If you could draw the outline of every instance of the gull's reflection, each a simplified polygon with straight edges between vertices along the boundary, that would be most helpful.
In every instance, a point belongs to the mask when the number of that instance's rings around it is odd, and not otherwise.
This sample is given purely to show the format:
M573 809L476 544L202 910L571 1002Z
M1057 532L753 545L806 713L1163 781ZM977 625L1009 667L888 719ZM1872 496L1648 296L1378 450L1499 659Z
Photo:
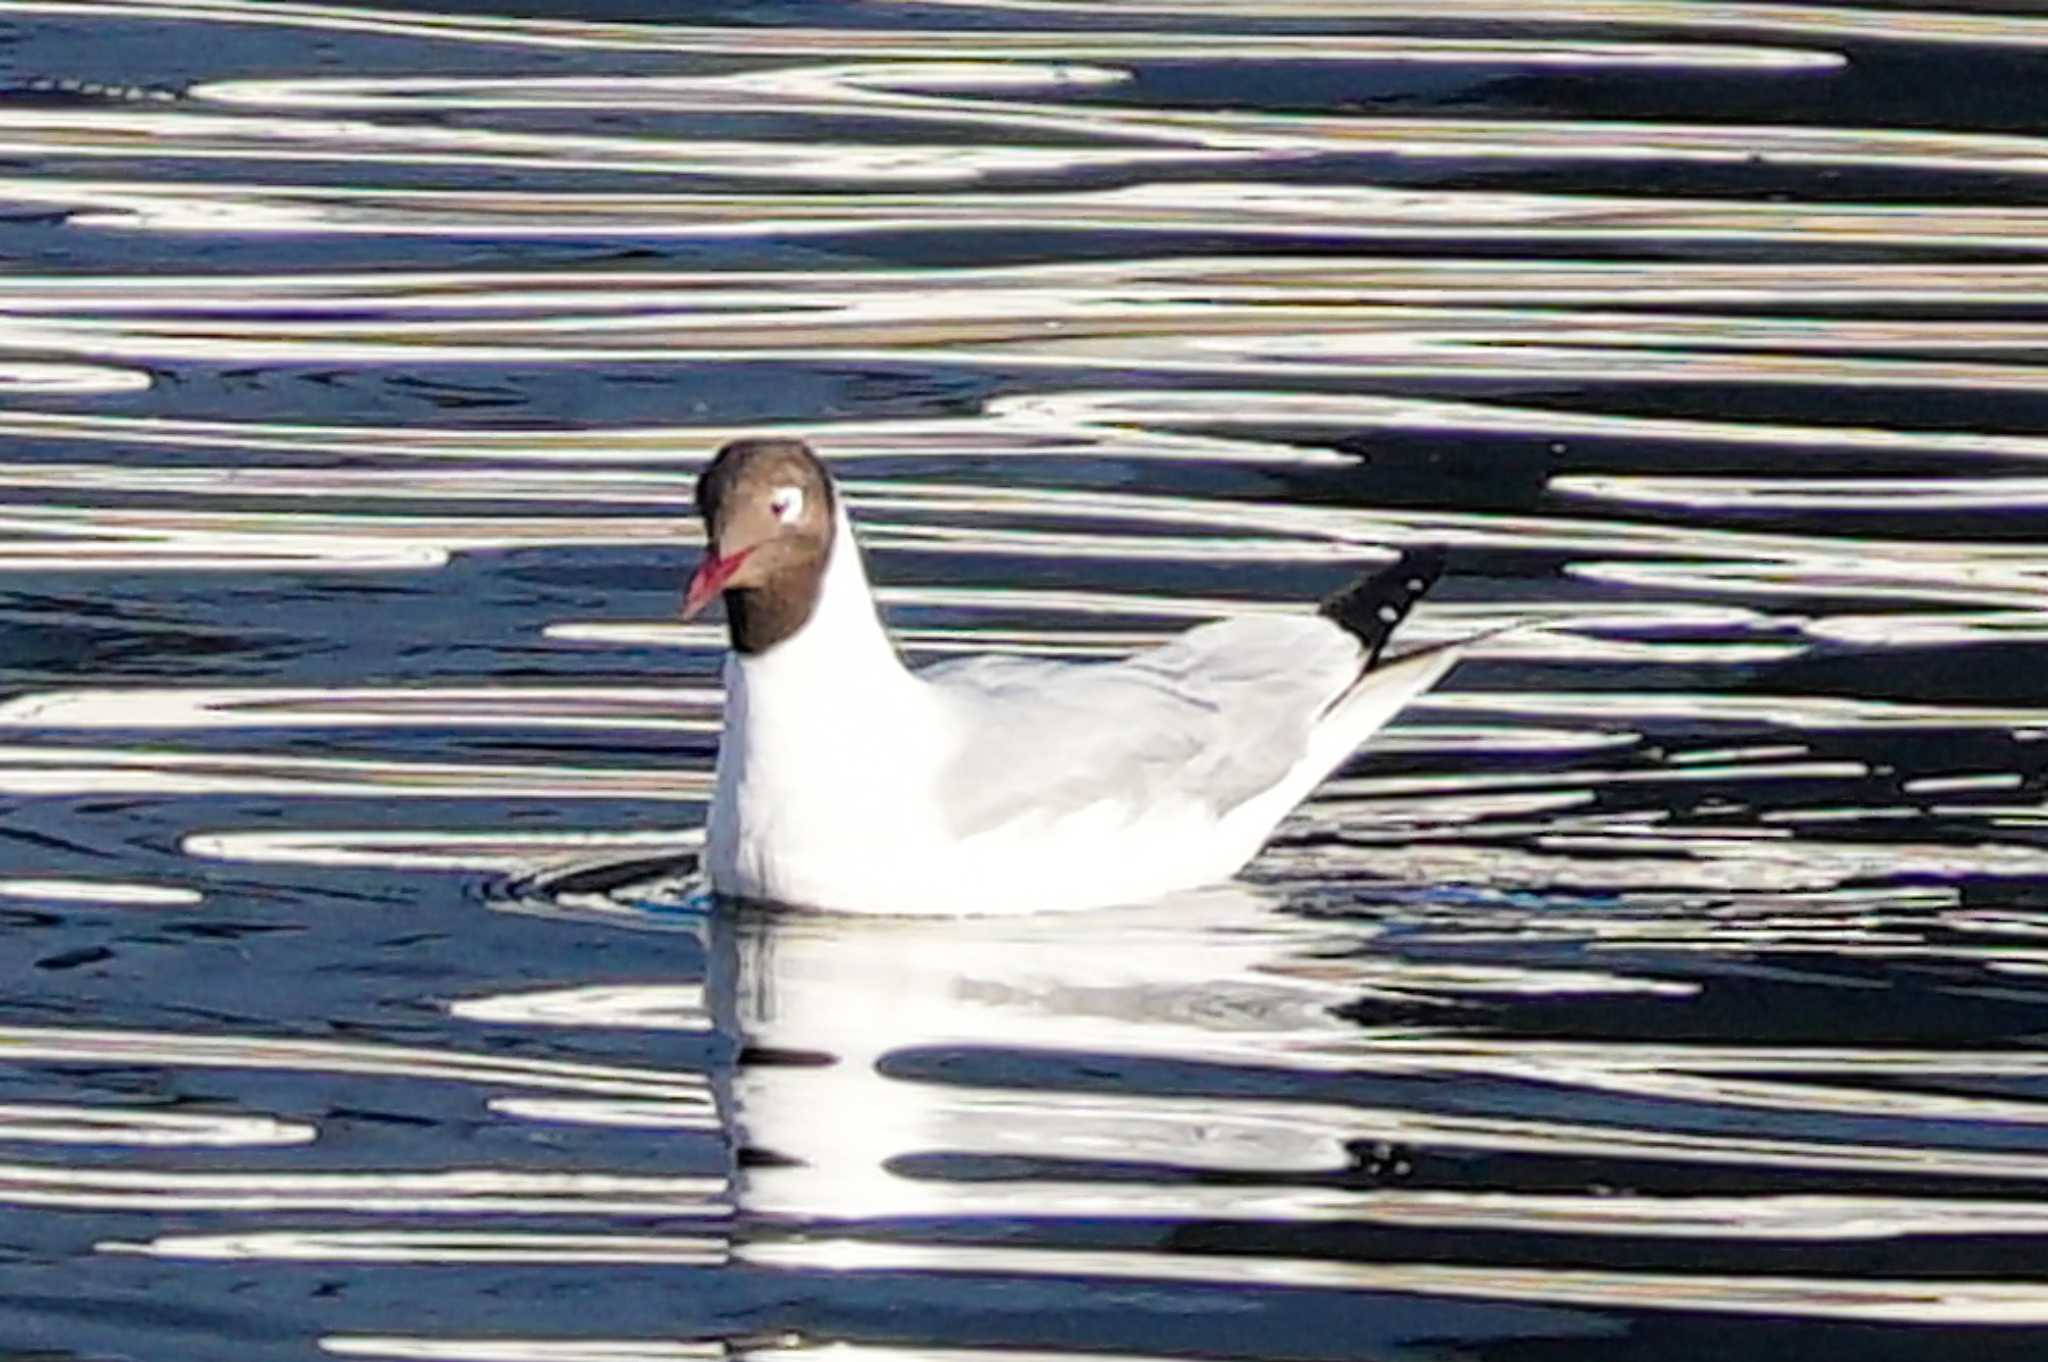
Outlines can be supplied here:
M733 1090L739 1133L759 1153L747 1175L744 1205L758 1213L859 1218L1002 1210L1022 1196L1035 1211L1123 1209L1172 1189L919 1179L900 1172L903 1161L920 1154L960 1154L1286 1170L1343 1166L1343 1150L1329 1135L1217 1109L1218 1104L922 1082L889 1076L886 1056L925 1049L976 1047L1222 1062L1292 1054L1298 1062L1351 1029L1328 1011L1353 993L1308 967L1313 953L1356 943L1371 930L1280 915L1268 894L1234 884L1145 906L1094 913L979 920L868 920L744 911L732 919L735 1019L764 1063L744 1065Z
M1235 883L1137 908L999 919L865 919L744 909L714 918L710 996L749 1045L732 1090L736 1135L751 1153L742 1204L755 1213L832 1219L952 1214L1186 1212L1192 1201L1183 1175L1147 1182L1014 1179L1018 1160L1144 1165L1181 1174L1222 1170L1284 1179L1339 1171L1349 1164L1346 1142L1370 1134L1366 1114L1300 1102L1183 1096L1172 1088L1061 1091L1041 1074L1004 1076L1035 1057L1097 1055L1121 1069L1136 1064L1333 1072L1360 1064L1369 1034L1336 1010L1387 984L1384 958L1351 959L1379 929L1368 921L1319 919L1282 910L1275 894ZM1211 1212L1289 1216L1285 1187L1230 1188L1202 1200ZM965 1082L927 1082L902 1071L948 1048L994 1052ZM950 1156L1000 1163L1003 1176L917 1177L919 1156ZM1638 983L1575 970L1547 986L1599 991ZM1511 970L1490 973L1479 988L1516 988Z
M1410 1223L1423 1205L1430 1220L1569 1234L1611 1234L1618 1205L1611 1190L1542 1197L1506 1190L1429 1191L1409 1185L1411 1150L1556 1160L1632 1160L1665 1168L1901 1172L1971 1179L2048 1177L2047 1109L2031 1101L1914 1087L2048 1073L2048 1059L1997 1052L1627 1041L1565 1042L1500 1033L1500 1008L1514 1000L1627 995L1629 1007L1686 1006L1702 986L1670 958L1640 974L1565 939L1601 935L1559 900L1553 949L1529 949L1434 957L1423 942L1450 932L1456 894L1429 911L1352 901L1335 917L1296 882L1288 897L1240 883L1118 911L1000 919L876 919L723 908L707 917L709 1012L745 1045L725 1101L742 1164L741 1211L805 1224L931 1217L1207 1217L1274 1222ZM1714 1203L1714 1221L1733 1236L1811 1209L1767 1195ZM1785 931L1783 894L1725 908L1716 931L1758 923L1728 950L1759 950L1765 929ZM1931 1209L1924 1199L1879 1197L1862 1209L1888 1224L1918 1223ZM2005 1148L1953 1137L1959 1118L2014 1132ZM1695 910L1648 895L1609 911L1689 918ZM1472 944L1516 937L1510 912L1472 923ZM1661 1200L1622 1197L1635 1224L1659 1221ZM1804 928L1856 938L1861 918ZM1358 1021L1360 1007L1393 1023Z

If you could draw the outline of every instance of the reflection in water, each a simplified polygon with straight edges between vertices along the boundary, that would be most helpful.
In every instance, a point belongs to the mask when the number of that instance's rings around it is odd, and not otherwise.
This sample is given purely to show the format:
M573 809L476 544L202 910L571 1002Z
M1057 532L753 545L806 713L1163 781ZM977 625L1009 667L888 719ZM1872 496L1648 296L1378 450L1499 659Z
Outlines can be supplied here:
M188 1259L236 1259L422 1263L663 1263L712 1267L725 1261L726 1243L720 1238L514 1233L405 1231L377 1232L263 1233L219 1236L180 1236L138 1245L109 1242L99 1246L102 1252L143 1254Z
M194 1174L164 1169L117 1172L0 1165L0 1204L81 1210L135 1210L157 1214L319 1212L358 1216L476 1215L565 1216L653 1214L720 1218L728 1213L723 1180L698 1178L636 1178L587 1173L548 1175L479 1168L429 1173L298 1174L270 1175L257 1172ZM294 1142L246 1140L240 1143Z
M757 1251L751 1257L781 1266L1019 1275L1038 1273L1234 1285L1308 1287L1579 1304L1931 1323L1943 1322L2038 1324L2048 1320L2048 1288L1992 1282L1916 1281L1857 1281L1557 1270L1528 1271L1413 1264L1363 1264L1236 1255L1174 1259L1152 1254L886 1245L821 1242Z
M420 1360L424 1362L720 1362L731 1354L720 1342L625 1340L422 1339L399 1336L337 1336L320 1340L323 1350L340 1356Z
M15 964L0 1022L0 1335L80 1357L184 1355L207 1343L415 1359L1049 1362L1056 1357L1516 1357L1541 1346L1668 1362L1755 1352L1985 1359L2048 1320L2027 1249L2047 1229L2045 703L2020 651L2048 637L2040 387L2046 18L1979 7L1447 3L938 0L730 16L540 5L523 15L228 0L6 0L0 283L0 793L8 802L0 910ZM1309 803L1240 886L1051 921L845 921L704 903L689 881L717 726L716 627L674 624L695 473L725 438L801 434L839 460L905 650L1108 656L1216 614L1291 609L1403 544L1448 544L1454 573L1413 625L1421 644L1512 625Z
M110 881L83 881L48 879L0 879L0 897L47 902L124 904L140 906L181 907L199 903L202 896L194 890L158 885L121 883Z
M458 1001L450 1005L451 1015L477 1021L569 1026L589 1025L696 1031L709 1030L710 1020L704 1008L701 987L696 985L581 987Z
M1334 917L1298 911L1251 889L1215 891L1149 907L1053 919L872 921L720 909L700 920L710 946L712 1007L749 1042L724 1121L751 1153L738 1198L753 1227L733 1249L724 1235L335 1229L170 1235L101 1245L105 1253L263 1261L707 1265L729 1261L803 1271L1082 1276L1243 1287L1244 1283L1815 1317L2019 1322L2048 1317L2048 1295L2019 1282L1651 1271L1118 1250L1059 1243L1076 1216L1097 1227L1174 1215L1258 1225L1368 1225L1419 1234L1452 1228L1634 1242L1768 1239L1819 1242L2044 1231L2041 1208L2021 1198L1787 1192L1681 1196L1408 1189L1419 1162L1459 1151L1800 1172L1826 1170L2007 1181L2048 1176L2048 1154L1976 1147L1969 1122L2038 1129L2048 1120L2038 1103L1940 1094L1940 1083L2040 1075L2048 1061L2032 1053L1773 1045L1583 1044L1474 1034L1457 1022L1460 1009L1497 996L1687 998L1695 983L1584 967L1448 966L1411 953L1399 912ZM549 1199L544 1179L385 1178L342 1190L349 1180L242 1176L153 1190L197 1209L270 1204L449 1212L651 1212L680 1191L667 1213L716 1216L715 1185L582 1175ZM689 990L651 985L563 1003L561 994L469 1004L467 1014L498 1022L543 1015L551 1025L635 1025L652 998L676 1007ZM860 1230L937 1217L967 1228L997 1216L1005 1242L927 1245ZM1337 1012L1374 997L1426 1004L1417 1023L1364 1027ZM1533 1118L1532 1089L1574 1094L1575 1119ZM107 1182L78 1178L70 1204L128 1205ZM1915 900L1900 894L1862 907L1907 915ZM1382 1182L1363 1186L1329 1180L1358 1171L1362 1158ZM1313 1074L1342 1084L1316 1096L1302 1086ZM1502 924L1475 911L1472 942ZM576 1118L498 1106L513 1119ZM1723 1128L1729 1110L1747 1112L1744 1134ZM1720 944L1734 958L1753 951L1754 938ZM340 1339L338 1350L378 1352L376 1343ZM1885 1076L1928 1087L1860 1087ZM1755 910L1786 917L1784 897Z
M1045 1190L1030 1181L922 1178L901 1165L927 1155L1087 1160L1264 1173L1338 1172L1350 1165L1349 1146L1370 1140L1523 1150L1606 1150L1635 1157L1800 1167L1911 1167L1980 1176L2040 1176L2038 1155L1803 1140L1445 1112L1369 1100L1374 1079L1390 1094L1430 1092L1447 1075L1581 1090L1574 1112L1600 1112L1598 1093L1786 1113L1853 1112L1896 1127L1956 1118L2041 1124L2048 1115L2039 1105L1734 1076L2048 1073L2038 1055L1710 1045L1577 1044L1466 1035L1457 1020L1470 1004L1503 996L1688 998L1698 984L1562 964L1545 969L1407 960L1388 946L1415 938L1397 911L1359 920L1290 913L1256 891L1224 891L1066 924L1032 918L1006 924L886 922L879 931L824 917L745 918L739 923L738 1008L749 1040L774 1052L833 1056L826 1067L772 1065L740 1075L737 1102L747 1139L781 1156L748 1173L745 1205L798 1216L992 1213L1029 1207ZM892 1058L963 1047L1270 1069L1275 1092L1289 1091L1284 1072L1345 1074L1345 1097L1321 1102L1257 1096L1257 1080L1238 1071L1226 1094L1182 1071L1189 1094L1018 1089L891 1077ZM1757 906L1757 925L1810 936L1834 928L1851 943L1884 901L1834 915L1817 899L1801 923L1783 898ZM1411 1025L1375 1030L1340 1014L1373 998L1422 1006ZM1771 944L1766 930L1717 936L1722 949L1747 954ZM1325 1188L1301 1200L1333 1215L1358 1193ZM1118 1183L1099 1189L1104 1201L1144 1200L1159 1189ZM1595 923L1554 923L1552 940L1588 942ZM1472 913L1469 930L1491 933L1510 925L1497 913ZM1441 912L1429 920L1439 942L1466 939ZM1277 1185L1240 1189L1270 1211ZM1215 1191L1207 1209L1216 1214L1232 1193Z
M2048 1123L2048 1108L1797 1079L2042 1072L2040 1056L1815 1048L1593 1045L1473 1037L1455 1023L1459 1003L1499 993L1688 996L1685 983L1576 969L1449 969L1386 951L1399 920L1304 917L1253 893L1221 892L1152 908L1059 921L854 923L804 916L742 917L737 926L737 1003L748 1036L773 1053L830 1055L832 1064L766 1064L742 1071L734 1098L743 1138L773 1155L747 1171L742 1206L797 1222L996 1217L1058 1239L1061 1220L1180 1215L1270 1223L1326 1222L1568 1235L1841 1240L1987 1232L2038 1234L2045 1227L2032 1203L1927 1197L1534 1195L1329 1185L1365 1157L1398 1182L1426 1150L1479 1150L1792 1169L1887 1169L1957 1177L2040 1178L2042 1156L1950 1146L1942 1133L1954 1120ZM816 1270L1073 1276L1388 1290L1467 1296L1875 1319L2034 1320L2048 1317L2048 1295L2032 1285L1483 1267L1097 1250L1048 1244L919 1245L870 1239L756 1238L738 1250L750 1262ZM1447 1024L1364 1029L1333 1010L1376 995L1434 1002ZM1441 1113L1442 1098L1531 1109L1531 1085L1578 1093L1570 1108L1593 1121ZM1812 1112L1848 1116L1895 1142L1800 1138ZM1343 1089L1319 1100L1280 1099L1308 1072L1343 1074ZM1744 1136L1700 1117L1748 1107ZM959 1052L996 1052L962 1083ZM1251 1181L1206 1187L1186 1179L1227 1170ZM1113 1086L1091 1075L1090 1055L1119 1074ZM1028 1084L1008 1088L987 1077L1008 1068Z
M717 1362L731 1357L764 1362L803 1362L814 1357L838 1362L1054 1362L1074 1354L991 1348L953 1349L923 1346L878 1346L843 1342L809 1343L792 1334L724 1340L518 1339L426 1339L397 1336L335 1336L320 1341L324 1350L344 1356L420 1360L424 1362ZM1144 1354L1089 1354L1102 1362L1154 1362Z
M316 1133L309 1127L262 1117L214 1116L56 1106L0 1105L0 1141L44 1142L64 1144L175 1147L234 1147L301 1144L313 1139Z
M25 1062L104 1062L377 1075L547 1091L696 1101L705 1091L703 1078L694 1074L380 1045L304 1040L274 1040L242 1036L160 1035L148 1033L12 1027L0 1030L0 1047L10 1058Z

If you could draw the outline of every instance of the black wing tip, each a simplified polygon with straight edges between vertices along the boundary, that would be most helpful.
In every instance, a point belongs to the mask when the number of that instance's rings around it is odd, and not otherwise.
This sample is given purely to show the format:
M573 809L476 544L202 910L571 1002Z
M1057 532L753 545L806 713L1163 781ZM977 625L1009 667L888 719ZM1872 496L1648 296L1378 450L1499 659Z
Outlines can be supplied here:
M1425 545L1407 549L1394 563L1363 574L1353 582L1321 600L1320 612L1357 637L1367 653L1367 668L1375 666L1394 631L1446 570L1447 554L1440 545Z

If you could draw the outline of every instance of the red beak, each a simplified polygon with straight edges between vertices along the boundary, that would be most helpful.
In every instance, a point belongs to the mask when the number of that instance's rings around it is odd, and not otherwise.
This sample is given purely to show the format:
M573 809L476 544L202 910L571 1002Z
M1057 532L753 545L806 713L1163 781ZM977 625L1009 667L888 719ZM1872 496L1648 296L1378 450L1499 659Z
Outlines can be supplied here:
M689 584L682 611L682 620L692 619L704 609L713 598L721 594L727 583L738 571L752 551L751 547L723 556L719 555L714 548L708 548Z

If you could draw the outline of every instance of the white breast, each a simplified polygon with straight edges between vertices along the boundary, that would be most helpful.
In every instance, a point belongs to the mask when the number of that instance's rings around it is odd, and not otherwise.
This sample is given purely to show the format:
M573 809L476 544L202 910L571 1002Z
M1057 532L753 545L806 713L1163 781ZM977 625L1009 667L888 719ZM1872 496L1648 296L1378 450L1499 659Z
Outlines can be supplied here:
M943 822L933 800L937 774L960 741L922 683L902 667L877 616L844 512L811 621L764 654L729 654L725 669L726 715L705 854L714 887L724 893L854 911L890 911L875 906L906 879L912 852L939 839Z

